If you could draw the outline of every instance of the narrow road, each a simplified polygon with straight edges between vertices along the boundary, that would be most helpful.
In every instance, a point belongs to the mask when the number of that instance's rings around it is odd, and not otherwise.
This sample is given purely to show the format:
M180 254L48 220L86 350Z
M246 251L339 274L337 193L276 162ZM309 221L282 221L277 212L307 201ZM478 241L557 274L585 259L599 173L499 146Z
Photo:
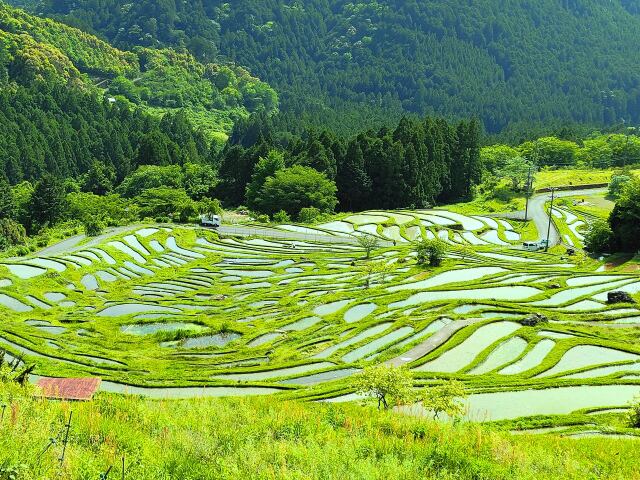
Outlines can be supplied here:
M551 193L536 194L529 200L529 216L533 221L538 231L539 240L546 240L549 222L549 217L545 209L545 205L551 200ZM595 189L588 189L561 191L556 192L555 197L557 198L577 196L586 196L603 193L606 193L607 189L601 188ZM553 221L549 236L549 245L553 246L561 243L561 237ZM523 219L524 212L518 212L511 217Z
M224 235L251 236L261 236L276 239L307 242L334 243L357 245L358 241L356 237L348 235L336 235L317 233L309 233L295 232L267 227L234 225L224 225L215 230ZM391 246L394 242L387 241L380 239L380 246Z
M315 234L287 231L269 227L234 225L224 225L214 231L227 236L238 236L242 237L257 236L290 241L310 242L334 244L345 244L358 245L357 237L350 236L343 236L319 233ZM72 253L80 250L97 246L113 236L149 226L145 224L134 224L110 229L104 233L88 240L85 234L80 234L64 239L33 254L37 256L54 256ZM392 242L380 240L380 246L392 246ZM179 228L201 228L196 226L180 225ZM176 227L171 225L167 226Z
M133 224L109 229L104 233L98 236L91 238L88 242L84 242L87 238L85 234L80 234L67 238L34 253L35 256L53 256L70 253L81 249L90 248L98 245L102 243L106 240L112 237L131 230L142 228L142 225Z

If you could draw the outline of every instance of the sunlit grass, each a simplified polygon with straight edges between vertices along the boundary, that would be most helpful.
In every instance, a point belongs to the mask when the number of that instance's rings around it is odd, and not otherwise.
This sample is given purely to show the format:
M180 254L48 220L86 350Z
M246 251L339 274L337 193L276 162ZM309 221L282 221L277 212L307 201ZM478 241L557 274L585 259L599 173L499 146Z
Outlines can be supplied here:
M638 479L638 449L635 441L597 439L573 440L550 437L514 437L474 425L449 425L353 405L325 405L275 401L271 399L197 399L186 401L154 401L101 394L91 403L50 402L27 396L15 388L0 384L0 394L8 407L0 427L0 478L33 479L65 478L72 479L98 478L113 465L112 478L121 478L121 460L124 455L127 479L318 479L583 479L587 478ZM73 410L73 419L64 462L60 465L64 424ZM56 444L43 453L52 438L57 438ZM6 472L16 472L13 478Z

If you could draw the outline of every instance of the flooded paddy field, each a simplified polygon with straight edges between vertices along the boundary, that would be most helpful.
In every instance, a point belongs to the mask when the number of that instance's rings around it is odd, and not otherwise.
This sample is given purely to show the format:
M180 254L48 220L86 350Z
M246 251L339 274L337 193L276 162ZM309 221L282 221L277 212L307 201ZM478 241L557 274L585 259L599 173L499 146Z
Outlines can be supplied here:
M288 240L219 237L215 232L194 228L138 228L89 249L53 257L32 257L0 264L0 347L9 355L35 365L36 376L101 376L105 391L171 398L220 395L273 395L289 398L342 401L353 399L352 376L367 366L379 363L401 364L412 370L416 387L454 378L464 382L470 392L468 419L492 421L543 415L566 415L588 407L623 411L627 402L640 392L640 310L633 304L608 305L607 292L622 290L635 297L640 291L640 278L636 273L598 272L600 263L583 256L567 259L555 254L523 252L517 245L518 238L509 221L433 209L410 212L367 212L313 227L283 225L282 231L314 233L318 241L297 242L294 249ZM427 268L416 264L413 241L439 237L449 243L446 260L440 268ZM368 260L357 243L332 242L331 237L365 234L380 236L381 243ZM545 321L536 325L525 320L535 314L544 315ZM561 214L573 223L578 241L580 221Z

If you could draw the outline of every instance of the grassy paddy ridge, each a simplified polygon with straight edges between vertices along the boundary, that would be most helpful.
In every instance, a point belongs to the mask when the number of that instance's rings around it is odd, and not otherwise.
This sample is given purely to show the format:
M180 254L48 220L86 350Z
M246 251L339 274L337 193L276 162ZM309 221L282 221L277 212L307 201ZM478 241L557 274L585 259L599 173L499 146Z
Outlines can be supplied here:
M544 419L538 427L575 421L574 412L625 406L640 390L640 310L634 305L606 305L607 291L640 292L640 279L632 273L598 272L601 264L581 255L566 258L557 253L526 253L516 248L520 235L508 221L442 210L410 212L369 212L315 227L281 226L282 230L322 232L329 241L332 235L352 237L365 232L393 241L366 260L357 244L300 242L251 238L220 238L210 231L177 227L140 227L105 241L102 245L48 258L29 258L0 266L0 307L5 315L0 328L0 347L34 365L38 376L101 376L103 392L138 393L154 398L268 395L283 399L338 401L353 399L350 377L367 365L386 361L413 369L416 388L456 377L469 388L468 419L506 422L533 415ZM449 243L449 255L442 267L432 270L416 266L410 240L438 237ZM582 217L564 206L556 219L561 229L579 234ZM601 433L630 434L619 421L621 412L596 429ZM518 321L534 313L544 314L552 321L536 326L524 326ZM503 428L522 428L514 422Z

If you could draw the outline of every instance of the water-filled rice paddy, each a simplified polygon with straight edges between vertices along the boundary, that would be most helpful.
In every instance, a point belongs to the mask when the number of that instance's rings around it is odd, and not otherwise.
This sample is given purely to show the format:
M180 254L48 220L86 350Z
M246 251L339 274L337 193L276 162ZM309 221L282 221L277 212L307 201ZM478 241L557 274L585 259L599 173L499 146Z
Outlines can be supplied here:
M313 399L352 398L351 377L367 365L386 362L410 367L418 386L449 377L464 381L470 392L470 417L496 419L524 415L569 413L586 405L568 392L596 392L587 405L616 406L635 389L640 389L638 332L640 311L632 305L607 305L606 292L619 289L637 295L640 283L635 273L597 272L600 263L587 259L568 260L557 255L521 251L510 222L481 215L471 217L439 209L414 212L366 212L314 227L282 226L282 232L311 233L317 240L295 241L261 238L221 238L209 231L177 227L167 230L150 226L132 230L94 247L52 257L34 257L0 264L0 345L9 354L35 366L39 376L101 376L105 391L171 398L194 396L260 394ZM411 240L445 236L450 243L447 261L438 269L416 266ZM354 238L358 231L380 236L381 245L367 261ZM529 327L520 321L533 313L545 314L551 321ZM384 274L368 272L370 262L385 263ZM551 404L562 396L564 404L558 409Z

